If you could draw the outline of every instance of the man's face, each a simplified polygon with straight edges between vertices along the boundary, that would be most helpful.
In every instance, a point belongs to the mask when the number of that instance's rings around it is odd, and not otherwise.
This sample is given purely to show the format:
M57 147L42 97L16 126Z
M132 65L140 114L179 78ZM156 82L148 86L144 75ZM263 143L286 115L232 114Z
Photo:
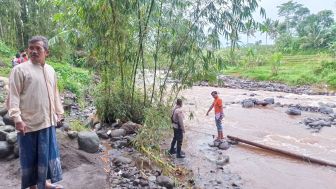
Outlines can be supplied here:
M38 42L30 43L28 47L28 52L31 62L34 63L44 64L45 62L45 60L49 53L50 52L43 47L43 42L41 41L36 41Z
M216 98L217 96L218 95L214 93L212 94L211 94L213 98Z

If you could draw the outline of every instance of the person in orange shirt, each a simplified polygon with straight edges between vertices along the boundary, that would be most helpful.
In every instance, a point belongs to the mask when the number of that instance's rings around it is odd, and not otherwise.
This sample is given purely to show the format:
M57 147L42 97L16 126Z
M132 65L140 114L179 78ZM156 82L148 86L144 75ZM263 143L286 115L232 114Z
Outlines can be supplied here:
M218 136L216 140L219 140L224 139L223 131L222 120L224 118L223 107L222 98L221 100L218 96L218 92L216 91L214 91L210 93L214 99L214 101L210 107L207 113L206 112L206 116L208 116L210 111L214 108L215 112L215 120L217 128L218 134Z

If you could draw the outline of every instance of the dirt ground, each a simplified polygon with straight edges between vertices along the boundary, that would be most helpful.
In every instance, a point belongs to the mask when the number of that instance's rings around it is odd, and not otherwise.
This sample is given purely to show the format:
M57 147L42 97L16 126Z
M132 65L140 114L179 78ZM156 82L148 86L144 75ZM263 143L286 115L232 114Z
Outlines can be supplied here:
M77 139L71 140L63 133L60 130L58 133L58 140L60 147L61 159L62 163L63 175L63 180L59 184L63 185L65 189L93 189L102 189L106 188L106 175L103 169L104 165L99 156L99 154L89 154L85 152L78 149ZM11 161L0 160L0 189L13 189L20 188L20 170L19 159L9 160Z

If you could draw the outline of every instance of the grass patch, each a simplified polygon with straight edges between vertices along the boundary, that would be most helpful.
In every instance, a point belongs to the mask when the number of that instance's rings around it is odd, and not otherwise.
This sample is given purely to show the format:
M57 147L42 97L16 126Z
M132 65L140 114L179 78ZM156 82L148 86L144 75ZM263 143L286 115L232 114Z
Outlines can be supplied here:
M90 129L88 128L84 125L78 120L72 120L71 122L70 120L69 126L71 130L79 132L83 131L87 131Z
M332 57L326 54L317 54L313 55L311 54L305 55L299 54L301 55L284 55L279 65L277 65L277 72L276 74L272 71L273 67L272 63L269 59L265 58L268 62L263 65L250 67L242 66L232 66L222 72L225 74L232 75L238 75L242 77L251 79L265 81L265 80L279 82L284 83L290 85L298 85L327 83L331 86L336 86L335 76L334 72L336 71L336 64L332 63Z

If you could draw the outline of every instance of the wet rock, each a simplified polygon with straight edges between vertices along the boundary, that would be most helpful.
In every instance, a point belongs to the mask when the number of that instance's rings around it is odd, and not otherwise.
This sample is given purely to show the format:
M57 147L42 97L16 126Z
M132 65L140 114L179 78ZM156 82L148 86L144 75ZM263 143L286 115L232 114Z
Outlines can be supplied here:
M330 114L334 113L333 109L329 107L325 106L319 108L319 112L323 114Z
M301 110L300 110L296 108L290 108L285 112L289 115L301 115Z
M256 101L255 105L264 106L269 105L267 104L270 104L265 101L258 101L260 100Z
M274 98L267 98L263 100L268 104L274 104L275 102Z
M128 146L128 144L127 140L117 140L119 141L115 141L113 144L114 147L117 148L122 148Z
M310 128L311 127L323 127L325 126L330 127L331 126L331 122L330 122L323 120L317 120L319 121L315 121L311 123L309 123Z
M121 127L122 130L123 128L126 132L126 134L133 134L137 132L141 127L141 125L134 123L130 121L126 123L124 123Z
M220 142L216 140L208 144L210 147L218 147L220 144Z
M229 163L229 156L223 155L225 156L220 156L216 161L216 165L220 166L227 165L225 164Z
M126 135L126 131L123 129L114 129L116 130L112 130L110 134L112 138L113 137L121 137Z
M6 115L8 111L6 108L2 107L0 107L0 116L2 117Z
M167 187L165 188L170 189L174 188L174 184L173 180L166 176L158 176L156 180L157 184L160 186Z
M67 134L70 139L74 139L78 137L78 132L76 131L68 131Z
M217 147L222 150L226 150L230 148L230 144L226 141L225 141L221 143L219 143L221 144Z
M102 130L100 130L96 132L99 138L106 139L110 138L109 137L106 131Z
M4 158L10 155L12 151L11 147L10 146L7 142L3 141L0 141L0 158Z
M112 162L118 165L125 164L129 164L133 161L131 159L126 157L120 156L113 158Z
M8 114L7 112L7 114L3 116L3 120L6 125L13 125L14 127L15 124L13 120L13 119L10 118Z
M148 179L150 182L155 182L156 180L156 176L149 176Z
M6 141L11 145L15 144L17 141L17 133L15 132L10 132L12 133L7 133L6 137Z
M242 107L245 108L251 108L255 106L253 105L255 105L253 101L249 99L245 99L247 100L243 100L242 103Z
M78 139L79 149L83 150L89 153L96 153L99 149L99 138L95 132L94 132L83 131L78 133Z

